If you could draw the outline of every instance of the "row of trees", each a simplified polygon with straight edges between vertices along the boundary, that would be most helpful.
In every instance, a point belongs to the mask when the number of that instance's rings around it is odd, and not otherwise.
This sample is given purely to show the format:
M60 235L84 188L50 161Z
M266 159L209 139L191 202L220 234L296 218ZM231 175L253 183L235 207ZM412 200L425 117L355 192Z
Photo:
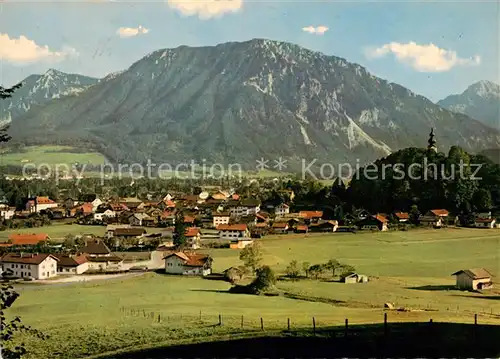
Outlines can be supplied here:
M312 265L308 262L302 262L301 264L296 260L292 260L285 270L286 276L294 280L300 278L303 274L306 279L312 277L317 279L326 273L330 273L332 278L338 276L342 277L347 274L355 271L354 267L350 265L340 263L337 259L332 259L325 263L316 264Z

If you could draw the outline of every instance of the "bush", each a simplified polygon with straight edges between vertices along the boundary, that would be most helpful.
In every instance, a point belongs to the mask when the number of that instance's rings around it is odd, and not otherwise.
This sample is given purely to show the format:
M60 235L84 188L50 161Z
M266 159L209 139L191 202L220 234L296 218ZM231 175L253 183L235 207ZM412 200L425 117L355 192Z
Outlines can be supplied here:
M298 261L294 260L292 260L285 270L286 275L290 278L294 279L298 278L300 274L300 270L299 266Z

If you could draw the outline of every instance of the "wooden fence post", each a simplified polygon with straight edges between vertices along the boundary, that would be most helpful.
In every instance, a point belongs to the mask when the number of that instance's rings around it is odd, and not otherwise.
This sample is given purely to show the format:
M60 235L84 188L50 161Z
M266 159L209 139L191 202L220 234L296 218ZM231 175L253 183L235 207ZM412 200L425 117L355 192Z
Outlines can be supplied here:
M288 318L287 321L287 328L289 332L290 330L290 318Z
M264 328L264 324L262 316L260 319L261 323L261 329L263 332Z
M202 313L200 309L199 316L199 320L202 321Z
M347 339L348 333L348 320L346 317L345 322L345 328L344 335Z
M316 324L315 317L311 318L313 319L313 333L316 334Z
M162 322L161 321L161 317L159 313L158 315L158 323Z
M244 317L242 314L241 319L241 327L243 330L244 322Z
M478 324L477 319L477 314L474 314L474 325L477 325Z
M222 317L220 313L219 316L219 326L222 326Z
M387 314L388 313L384 313L384 337L386 337L388 332Z

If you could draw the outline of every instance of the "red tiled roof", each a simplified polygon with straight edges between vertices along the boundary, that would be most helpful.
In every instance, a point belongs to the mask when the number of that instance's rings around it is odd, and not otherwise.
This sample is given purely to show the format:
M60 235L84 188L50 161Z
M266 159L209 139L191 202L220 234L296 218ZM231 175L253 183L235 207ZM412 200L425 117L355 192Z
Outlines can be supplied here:
M323 215L323 211L300 211L299 214L300 216L305 218L308 219L317 218L321 218Z
M182 252L178 252L174 253L171 253L162 259L166 259L172 256L176 256L184 261L184 265L194 267L201 267L205 265L210 259L210 255L200 254L189 254Z
M380 222L385 223L387 222L387 217L386 219L385 215L379 214L377 214L372 217L374 218Z
M100 254L107 254L111 253L111 252L104 242L100 240L87 240L85 246L80 249L81 254L82 253L99 255ZM115 230L115 234L116 236L116 231L118 231L118 229ZM125 228L123 229L127 229L129 228Z
M274 222L272 226L274 228L286 228L288 227L288 223L286 222Z
M434 215L439 216L448 216L449 214L449 212L445 209L434 209L429 212L432 212Z
M496 219L492 218L476 218L475 221L477 223L493 223L491 222L496 221Z
M230 197L234 200L239 200L240 196L238 194L234 194Z
M13 245L36 245L41 242L46 241L50 238L49 237L48 235L43 233L23 234L13 234L9 235L9 242Z
M195 219L195 218L191 216L185 215L184 218L184 223L194 223Z
M409 214L405 212L397 212L393 214L399 219L409 219Z
M306 231L308 230L308 226L306 225L297 225L296 230L302 231Z
M58 261L58 258L53 255L44 253L30 254L13 253L9 253L1 257L0 261L6 263L12 263L31 264L38 265L43 262L46 258L51 257Z
M246 231L247 229L247 225L245 224L222 224L217 226L217 230L223 230L242 231Z
M268 227L268 224L266 223L257 223L255 226L258 228L264 228Z
M187 237L193 237L197 236L200 232L199 228L193 227L189 227L191 228L187 228L185 235Z
M38 196L40 197L36 197L36 200L38 204L52 204L56 203L48 197L42 197Z

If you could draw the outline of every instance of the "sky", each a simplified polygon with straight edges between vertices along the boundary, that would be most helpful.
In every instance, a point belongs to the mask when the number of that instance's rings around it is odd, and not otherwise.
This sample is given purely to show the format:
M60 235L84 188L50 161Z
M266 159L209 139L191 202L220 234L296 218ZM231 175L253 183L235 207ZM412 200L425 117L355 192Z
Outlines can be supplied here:
M461 93L471 84L480 80L499 82L500 1L438 1L275 1L225 0L161 0L149 1L99 0L32 1L0 0L0 84L6 86L13 85L31 74L40 74L51 68L67 72L99 77L124 69L150 52L182 45L201 46L260 38L292 42L309 49L344 58L348 61L360 64L373 74L404 86L435 101L455 93Z

